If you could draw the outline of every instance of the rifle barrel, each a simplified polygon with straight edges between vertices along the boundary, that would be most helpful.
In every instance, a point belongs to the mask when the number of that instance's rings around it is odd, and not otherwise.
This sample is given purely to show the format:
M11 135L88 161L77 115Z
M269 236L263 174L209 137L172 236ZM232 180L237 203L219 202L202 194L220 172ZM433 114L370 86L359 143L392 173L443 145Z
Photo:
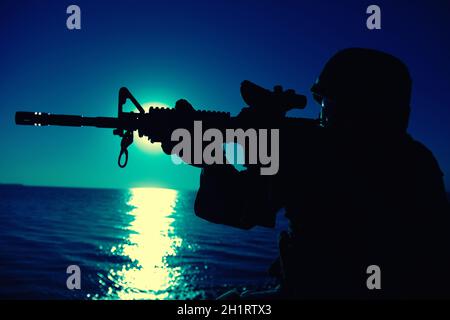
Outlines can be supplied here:
M151 114L145 114L144 118L140 114L130 113L124 113L119 117L84 117L80 115L62 115L39 112L16 112L15 121L17 125L52 126L91 127L131 130L144 129L149 126L157 132L164 130L179 128L190 127L194 119L204 121L204 127L221 129L232 128L251 128L258 123L256 122L241 121L239 118L231 117L227 113L219 112L214 112L196 111L195 117L190 121L180 116L176 117L175 110L167 109L153 110ZM299 126L304 127L317 126L319 123L317 119L299 118L292 118L288 117L283 119L284 125L291 126ZM145 122L153 118L151 123Z
M15 119L16 124L21 125L47 126L51 125L60 126L67 126L80 127L85 126L89 127L110 128L112 129L121 127L121 119L114 117L85 117L78 115L63 115L53 114L38 112L16 112Z

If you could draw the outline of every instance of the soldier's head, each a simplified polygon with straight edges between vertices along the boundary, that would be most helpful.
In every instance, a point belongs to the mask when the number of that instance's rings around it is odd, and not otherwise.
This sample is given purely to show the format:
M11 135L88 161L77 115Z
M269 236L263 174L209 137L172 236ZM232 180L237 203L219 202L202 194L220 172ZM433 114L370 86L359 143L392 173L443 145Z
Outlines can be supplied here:
M386 53L371 49L349 48L338 52L327 62L318 79L311 89L315 100L322 106L321 118L324 126L356 130L396 132L405 132L408 125L412 82L408 69L405 64L395 57Z

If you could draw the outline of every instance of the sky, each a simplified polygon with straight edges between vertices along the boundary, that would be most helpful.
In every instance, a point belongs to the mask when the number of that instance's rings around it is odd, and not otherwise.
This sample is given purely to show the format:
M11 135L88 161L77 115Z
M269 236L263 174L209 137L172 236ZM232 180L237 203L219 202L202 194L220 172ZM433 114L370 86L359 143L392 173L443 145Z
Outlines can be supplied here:
M93 128L27 127L14 125L14 113L19 110L95 116L115 116L117 112L117 98L119 87L126 86L142 104L155 103L171 106L180 98L188 99L196 108L226 111L237 114L244 105L239 92L240 81L247 79L266 87L279 84L307 95L310 102L306 110L294 115L315 117L319 110L311 98L309 90L327 59L337 51L349 47L364 47L382 50L399 57L409 66L413 80L412 112L409 133L432 150L445 174L447 190L450 186L450 104L448 99L450 91L450 1L335 1L331 0L293 1L244 0L240 1L178 1L94 0L48 1L0 0L1 73L0 90L0 183L20 183L30 185L121 188L147 186L156 186L183 189L195 189L198 185L199 169L184 165L174 165L170 158L155 148L148 148L139 143L130 147L130 160L125 170L116 166L120 140L110 130ZM376 3L381 9L381 30L367 30L366 25L366 7ZM81 8L81 30L68 30L66 26L66 8L73 3Z

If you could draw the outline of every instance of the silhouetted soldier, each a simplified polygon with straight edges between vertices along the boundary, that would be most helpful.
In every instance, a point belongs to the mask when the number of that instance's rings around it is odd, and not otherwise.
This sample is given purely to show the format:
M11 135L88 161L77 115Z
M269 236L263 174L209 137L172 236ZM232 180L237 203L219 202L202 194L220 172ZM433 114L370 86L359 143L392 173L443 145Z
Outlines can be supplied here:
M443 182L443 175L433 155L427 148L406 133L410 111L411 79L407 67L395 57L378 51L366 49L346 49L338 53L329 60L312 89L315 100L322 106L321 119L325 128L318 134L308 136L301 128L281 132L280 169L276 176L262 176L253 167L239 173L232 165L209 166L202 170L200 187L195 204L196 215L213 222L247 229L257 225L274 227L276 214L283 207L290 222L290 230L280 235L280 257L272 268L272 272L277 270L281 280L280 290L267 295L267 297L295 298L420 297L450 296L449 264L449 210ZM369 290L366 285L367 269L372 264L381 268L381 290Z

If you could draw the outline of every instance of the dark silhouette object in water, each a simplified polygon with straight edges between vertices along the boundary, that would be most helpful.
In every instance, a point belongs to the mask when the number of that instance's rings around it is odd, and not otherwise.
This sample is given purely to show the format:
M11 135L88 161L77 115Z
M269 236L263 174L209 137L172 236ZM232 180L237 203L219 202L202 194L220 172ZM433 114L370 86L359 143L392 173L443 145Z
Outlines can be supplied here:
M212 222L247 229L257 225L270 227L274 225L277 212L283 207L290 222L290 230L280 235L280 256L270 269L281 280L280 289L266 294L247 294L241 297L294 298L425 298L450 297L449 207L443 184L443 175L436 160L431 152L407 133L412 82L407 67L398 59L388 54L368 49L353 48L340 51L328 61L312 89L315 100L322 105L321 120L323 129L307 136L301 126L288 128L281 132L280 153L280 170L276 176L261 176L253 166L239 173L232 165L214 165L203 168L200 185L195 204L196 215ZM370 265L378 265L381 271L381 290L369 290L366 283L369 276L366 271ZM268 116L256 109L244 109L242 115L262 118ZM193 109L186 100L181 100L179 108Z

